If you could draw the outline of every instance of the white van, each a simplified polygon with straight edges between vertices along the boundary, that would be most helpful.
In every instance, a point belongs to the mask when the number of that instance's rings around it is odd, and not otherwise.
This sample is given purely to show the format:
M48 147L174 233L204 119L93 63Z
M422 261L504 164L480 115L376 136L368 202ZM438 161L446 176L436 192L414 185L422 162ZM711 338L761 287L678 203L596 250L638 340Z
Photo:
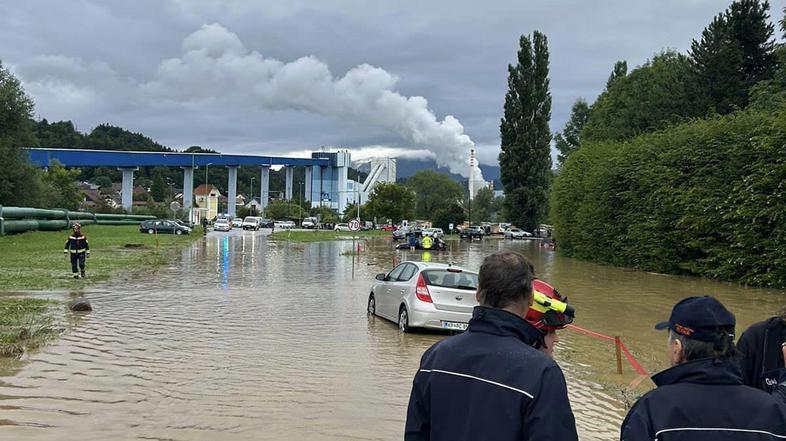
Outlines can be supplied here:
M247 216L249 217L244 218L242 225L243 230L259 230L261 227L261 218L259 217Z

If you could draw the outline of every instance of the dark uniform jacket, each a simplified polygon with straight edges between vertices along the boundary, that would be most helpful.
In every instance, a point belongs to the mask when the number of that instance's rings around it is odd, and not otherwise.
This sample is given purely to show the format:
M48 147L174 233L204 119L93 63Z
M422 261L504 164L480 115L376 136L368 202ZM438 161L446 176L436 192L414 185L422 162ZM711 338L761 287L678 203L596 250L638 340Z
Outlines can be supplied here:
M621 430L621 441L773 441L786 439L786 410L776 399L766 393L743 384L739 366L736 361L717 361L707 358L692 361L672 367L653 376L653 380L658 387L638 400L626 417Z
M81 234L77 235L72 235L68 239L65 244L64 252L69 252L73 254L85 253L86 251L89 255L89 245L87 240L85 236Z
M741 335L738 344L738 349L743 353L742 370L744 383L750 386L769 391L775 386L784 380L785 374L782 345L785 336L786 326L783 320L778 317L773 317L768 320L753 324Z
M410 399L405 430L405 441L523 441L572 441L577 440L575 421L568 399L564 376L559 366L550 358L531 346L542 339L540 332L520 317L499 309L477 306L474 311L466 333L444 339L427 350L422 357L420 368L415 377Z

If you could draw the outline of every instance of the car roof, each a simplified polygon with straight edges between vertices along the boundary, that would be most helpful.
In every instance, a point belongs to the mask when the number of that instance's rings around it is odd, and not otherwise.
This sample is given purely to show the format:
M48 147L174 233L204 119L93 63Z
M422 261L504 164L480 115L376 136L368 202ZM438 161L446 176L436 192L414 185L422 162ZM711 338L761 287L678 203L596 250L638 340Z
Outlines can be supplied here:
M416 265L420 271L431 269L445 269L451 268L459 270L470 273L477 274L477 271L472 271L457 265L451 264L430 262L414 261L405 261L404 263L410 263Z

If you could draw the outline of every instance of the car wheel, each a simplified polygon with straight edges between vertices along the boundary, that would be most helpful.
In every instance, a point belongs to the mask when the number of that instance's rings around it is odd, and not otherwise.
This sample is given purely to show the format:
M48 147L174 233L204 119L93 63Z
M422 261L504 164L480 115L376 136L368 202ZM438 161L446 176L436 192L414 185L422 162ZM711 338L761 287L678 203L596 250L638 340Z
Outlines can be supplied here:
M178 235L182 235L183 231L182 233L182 230L179 230L179 229L175 231L175 234Z
M369 297L367 308L367 310L368 314L372 316L375 315L375 307L376 307L374 294L372 293Z
M398 321L399 331L407 334L410 330L408 317L408 313L406 307L402 305L401 309L400 309Z
M147 230L148 234L153 234L155 233L154 229L149 229Z

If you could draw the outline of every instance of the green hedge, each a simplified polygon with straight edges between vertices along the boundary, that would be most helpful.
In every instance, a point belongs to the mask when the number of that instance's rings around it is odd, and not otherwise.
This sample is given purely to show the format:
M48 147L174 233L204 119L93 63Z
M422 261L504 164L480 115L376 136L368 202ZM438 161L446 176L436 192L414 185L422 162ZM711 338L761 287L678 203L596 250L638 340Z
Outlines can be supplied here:
M584 259L660 272L690 274L760 286L786 287L786 113L770 114L753 110L691 122L639 137L627 142L585 144L569 157L554 185L551 197L551 212L560 249L569 255Z

